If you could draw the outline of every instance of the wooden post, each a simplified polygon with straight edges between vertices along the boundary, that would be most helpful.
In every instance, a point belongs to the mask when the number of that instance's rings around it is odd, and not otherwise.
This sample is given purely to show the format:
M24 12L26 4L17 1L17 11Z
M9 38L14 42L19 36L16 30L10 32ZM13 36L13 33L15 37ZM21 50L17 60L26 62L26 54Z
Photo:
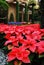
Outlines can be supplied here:
M16 5L16 21L19 22L19 2L17 0Z
M34 8L35 4L34 3L30 4L32 5L32 22L34 25Z
M25 4L25 15L24 19L26 19L24 21L28 22L28 6L26 2Z

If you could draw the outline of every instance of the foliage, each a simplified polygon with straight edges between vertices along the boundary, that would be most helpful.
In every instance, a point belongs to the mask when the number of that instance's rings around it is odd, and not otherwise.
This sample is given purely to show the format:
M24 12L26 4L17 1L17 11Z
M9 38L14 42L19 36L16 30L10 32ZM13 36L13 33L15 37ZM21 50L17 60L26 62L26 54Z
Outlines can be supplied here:
M0 8L1 6L4 10L8 9L8 5L5 0L0 0Z
M36 4L36 0L29 0L29 4L33 4L32 3Z
M9 5L7 4L5 0L0 0L0 23L3 23L1 22L6 23L7 23L7 21L8 9Z

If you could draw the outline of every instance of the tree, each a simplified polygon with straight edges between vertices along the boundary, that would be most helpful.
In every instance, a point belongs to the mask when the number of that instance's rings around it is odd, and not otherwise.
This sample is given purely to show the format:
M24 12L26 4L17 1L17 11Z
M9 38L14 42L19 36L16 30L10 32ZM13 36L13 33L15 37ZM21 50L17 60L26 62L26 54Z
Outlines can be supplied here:
M7 23L7 20L8 8L9 7L5 0L0 0L0 22L3 23Z
M0 0L0 6L3 7L4 10L8 9L8 5L5 0Z

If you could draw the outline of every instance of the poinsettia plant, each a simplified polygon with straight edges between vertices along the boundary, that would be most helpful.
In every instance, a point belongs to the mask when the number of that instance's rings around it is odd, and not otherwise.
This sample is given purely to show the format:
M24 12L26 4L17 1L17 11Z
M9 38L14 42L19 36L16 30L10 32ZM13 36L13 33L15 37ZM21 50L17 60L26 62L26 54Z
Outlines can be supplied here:
M6 46L8 48L9 52L7 53L8 59L7 61L9 62L14 61L14 65L20 65L23 63L21 62L26 63L31 63L30 55L34 53L38 55L38 56L43 54L44 52L44 40L42 39L44 36L44 29L40 29L40 25L38 24L22 25L22 26L13 25L1 24L0 25L0 33L5 33L4 39L5 37L6 41L4 44L4 46Z

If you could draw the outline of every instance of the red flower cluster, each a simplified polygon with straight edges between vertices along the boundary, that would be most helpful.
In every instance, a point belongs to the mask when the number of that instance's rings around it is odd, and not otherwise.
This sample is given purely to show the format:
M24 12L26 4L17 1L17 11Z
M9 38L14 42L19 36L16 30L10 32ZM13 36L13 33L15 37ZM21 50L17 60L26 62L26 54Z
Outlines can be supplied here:
M38 24L33 24L27 25L23 26L25 25L20 26L14 25L10 25L0 24L0 34L2 32L6 34L5 38L7 39L7 40L4 45L7 46L11 44L13 47L12 47L10 52L7 54L8 58L8 61L13 61L11 60L17 59L25 63L30 63L30 60L28 56L32 53L30 52L35 53L41 54L44 53L44 41L40 39L42 39L42 36L44 36L44 29L40 29L40 25Z

